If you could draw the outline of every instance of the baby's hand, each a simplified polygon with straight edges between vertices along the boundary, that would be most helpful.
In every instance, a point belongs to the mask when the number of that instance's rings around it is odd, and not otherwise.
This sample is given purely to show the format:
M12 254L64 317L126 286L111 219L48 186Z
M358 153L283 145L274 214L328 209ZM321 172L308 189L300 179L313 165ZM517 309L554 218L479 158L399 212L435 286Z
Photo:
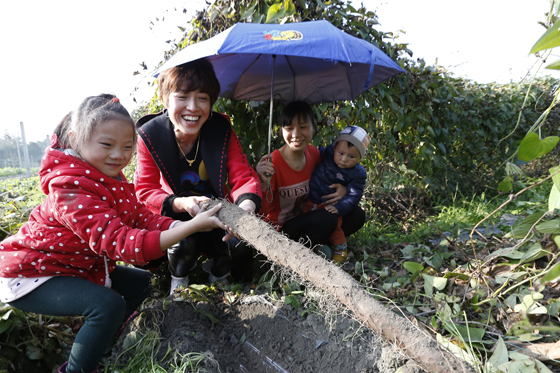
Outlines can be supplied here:
M325 209L330 212L334 214L338 214L338 210L333 206L325 206Z
M221 203L208 210L207 209L207 205L202 205L198 214L190 221L196 224L197 231L201 232L205 232L210 231L216 228L221 228L225 230L229 229L215 214L221 209L222 205Z

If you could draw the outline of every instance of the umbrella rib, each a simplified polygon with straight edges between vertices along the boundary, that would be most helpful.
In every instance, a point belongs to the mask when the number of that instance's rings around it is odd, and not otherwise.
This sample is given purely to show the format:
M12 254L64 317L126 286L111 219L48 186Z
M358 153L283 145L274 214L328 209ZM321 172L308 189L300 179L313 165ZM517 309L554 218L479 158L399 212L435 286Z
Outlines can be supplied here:
M285 56L287 63L287 64L290 70L292 78L292 98L295 98L296 91L295 86L296 75L289 57L292 57L287 55Z

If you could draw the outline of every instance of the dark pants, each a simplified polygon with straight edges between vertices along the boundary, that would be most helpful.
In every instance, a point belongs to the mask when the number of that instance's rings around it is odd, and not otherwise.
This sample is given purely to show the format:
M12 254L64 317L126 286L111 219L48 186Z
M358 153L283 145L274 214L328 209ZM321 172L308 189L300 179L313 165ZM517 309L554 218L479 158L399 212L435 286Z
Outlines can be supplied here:
M214 259L213 265L211 269L212 274L217 277L222 277L230 272L236 281L245 282L252 282L252 249L245 243L233 238L226 242L221 241L225 234L224 230L220 229L215 229L209 232L198 232L184 239L178 244L168 249L169 268L172 274L177 277L183 277L187 276L201 254Z
M112 283L112 288L108 288L85 279L73 277L60 276L54 277L23 297L10 303L10 305L23 311L52 316L85 316L86 320L76 336L70 355L68 365L66 369L66 373L83 372L93 372L120 326L141 304L151 292L151 274L145 270L121 266L117 266L110 276Z
M281 231L293 240L298 241L303 240L304 244L308 238L311 242L311 247L323 244L329 245L329 236L336 230L338 219L338 215L331 213L324 209L318 209L297 216L289 220L283 224ZM359 230L365 224L365 213L359 206L343 218L341 227L346 237L350 236Z

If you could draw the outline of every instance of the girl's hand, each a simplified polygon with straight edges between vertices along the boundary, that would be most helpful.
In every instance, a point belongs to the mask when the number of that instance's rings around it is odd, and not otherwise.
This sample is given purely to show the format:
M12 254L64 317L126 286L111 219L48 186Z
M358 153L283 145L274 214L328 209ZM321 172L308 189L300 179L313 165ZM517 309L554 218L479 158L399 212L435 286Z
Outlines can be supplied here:
M256 167L256 171L260 179L261 183L261 188L264 192L267 190L269 182L269 177L275 173L274 167L272 163L272 154L266 154L261 158Z
M176 198L173 202L173 211L177 213L183 212L187 212L191 217L195 217L200 211L200 203L206 201L210 200L210 198L203 196L194 196L190 197L180 197Z
M347 187L337 183L338 184L333 184L329 186L330 188L335 189L337 190L334 193L327 195L321 197L325 200L323 203L324 206L327 206L336 204L340 199L346 195L347 191Z
M221 228L225 230L229 229L215 214L221 209L222 205L221 203L208 210L207 209L207 205L200 206L198 214L189 222L196 225L197 232L205 232L210 231L217 228Z
M173 245L186 237L198 232L203 232L210 231L213 229L220 228L226 230L230 229L215 215L221 208L223 204L219 204L207 211L207 204L199 208L199 212L191 220L185 221L179 221L170 229L161 232L160 237L160 246L163 252Z

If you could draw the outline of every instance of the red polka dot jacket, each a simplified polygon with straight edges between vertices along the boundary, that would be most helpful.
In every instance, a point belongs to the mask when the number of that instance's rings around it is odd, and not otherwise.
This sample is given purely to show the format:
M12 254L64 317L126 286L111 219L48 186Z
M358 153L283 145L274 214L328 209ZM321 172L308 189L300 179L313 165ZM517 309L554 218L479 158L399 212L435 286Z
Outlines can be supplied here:
M40 173L41 187L47 199L32 211L29 219L16 234L0 243L0 277L77 276L105 285L105 258L107 256L109 273L116 267L116 261L142 265L163 255L159 242L161 231L167 229L174 220L154 214L136 199L133 183L128 183L121 172L122 181L106 176L84 161L53 148L47 148L43 158Z

